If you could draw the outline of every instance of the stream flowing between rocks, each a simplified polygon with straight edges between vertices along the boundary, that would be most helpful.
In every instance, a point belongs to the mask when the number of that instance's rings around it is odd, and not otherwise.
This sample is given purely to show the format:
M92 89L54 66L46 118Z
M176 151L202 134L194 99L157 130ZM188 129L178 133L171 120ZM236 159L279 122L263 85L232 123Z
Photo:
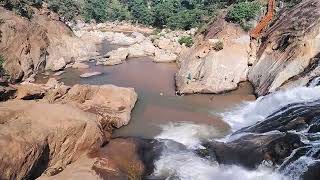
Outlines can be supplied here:
M174 74L178 71L176 64L158 64L147 58L136 58L128 60L122 64L114 66L97 66L91 61L89 69L66 69L64 73L59 76L66 85L83 84L99 85L106 84L113 84L118 86L133 87L138 93L139 99L132 113L130 124L117 130L113 134L113 138L122 137L133 137L153 140L161 143L161 150L152 163L153 171L144 178L146 179L215 180L283 180L316 179L319 175L320 134L316 132L320 125L320 113L319 109L320 89L316 86L319 82L313 82L310 87L303 87L275 93L255 100L252 87L249 83L241 83L237 90L219 95L197 95L175 96ZM80 78L80 75L88 72L99 72L103 74L86 78ZM46 82L47 76L39 76L37 82Z

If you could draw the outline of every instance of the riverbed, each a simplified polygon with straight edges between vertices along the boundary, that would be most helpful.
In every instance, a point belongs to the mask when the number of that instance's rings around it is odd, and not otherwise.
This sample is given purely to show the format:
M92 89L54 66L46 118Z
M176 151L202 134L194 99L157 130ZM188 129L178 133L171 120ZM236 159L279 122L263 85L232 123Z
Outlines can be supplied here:
M178 69L176 63L154 63L151 58L146 57L144 58L133 58L128 60L122 64L114 66L107 66L97 65L93 62L88 62L91 68L85 69L79 69L67 68L64 73L59 76L54 76L67 85L82 84L98 85L109 84L125 87L132 87L138 92L138 100L132 114L131 122L126 126L114 131L113 137L132 137L153 138L160 133L164 125L177 122L188 122L197 124L210 125L216 128L223 134L229 133L230 129L229 125L222 120L220 113L224 112L233 107L246 101L251 101L255 99L251 85L247 82L241 83L238 89L228 93L217 95L210 94L202 95L190 95L178 96L175 92L175 85L174 76ZM101 75L81 79L80 75L89 72L101 72ZM47 76L39 76L37 81L44 83L48 78L53 76L53 72Z

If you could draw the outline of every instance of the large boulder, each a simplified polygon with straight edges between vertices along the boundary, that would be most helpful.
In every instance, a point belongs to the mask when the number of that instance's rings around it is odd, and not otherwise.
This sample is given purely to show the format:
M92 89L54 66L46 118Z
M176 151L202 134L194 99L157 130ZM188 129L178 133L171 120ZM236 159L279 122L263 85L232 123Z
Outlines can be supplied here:
M25 99L29 101L17 100L8 101L0 104L0 143L1 147L8 147L0 149L0 179L35 179L43 173L50 175L54 175L58 173L62 170L69 164L75 161L83 154L99 147L109 141L113 129L129 123L131 111L137 99L137 95L133 89L127 88L122 88L111 85L98 86L80 85L76 85L71 88L67 87L51 78L46 85L37 85L28 83L17 86L18 91L16 95L18 99Z
M177 60L178 56L176 54L169 52L166 51L161 49L157 49L155 52L155 56L153 61L159 63L166 63L175 62Z
M20 16L13 12L0 7L0 16L4 23L0 23L0 31L1 35L0 40L0 51L4 58L5 59L4 68L10 76L12 81L18 81L25 79L39 71L44 69L57 70L61 69L68 63L81 57L96 55L96 45L91 41L85 41L79 38L75 37L69 27L59 20L58 16L44 8L39 10L31 7L33 9L34 13L31 19L29 20Z
M66 65L66 62L64 58L62 57L52 63L52 65L51 70L56 71L58 71L64 69Z
M111 44L114 44L122 46L127 46L132 45L136 43L137 43L137 39L133 37L126 36L125 34L121 33L114 33L114 36L112 38Z
M154 159L152 152L153 144L148 140L143 140L132 138L127 138L125 139L119 138L112 140L104 147L96 151L90 153L86 156L84 156L69 166L62 172L54 176L49 177L45 175L41 176L38 180L56 180L63 179L67 180L86 179L96 180L105 179L119 180L126 179L144 179L144 176L147 172L148 168L146 165L146 159L142 156L150 156L149 160Z
M131 46L128 49L128 58L142 57L146 56L146 52L145 54L143 47L139 44L135 44Z
M262 41L257 52L257 58L249 74L249 79L254 85L256 94L260 96L276 91L281 87L287 87L302 86L307 84L314 78L320 75L318 65L320 49L320 2L317 0L304 0L291 8L280 12L278 16L269 28L262 35Z
M284 162L287 157L290 156L293 151L298 148L303 144L300 139L298 135L287 133L274 132L267 135L256 134L251 134L245 135L238 139L228 142L224 143L215 141L204 144L206 148L214 152L213 156L217 160L219 164L228 164L226 165L239 164L247 168L254 169L258 167L264 161L269 161L279 165ZM250 157L246 156L250 153Z
M0 144L2 148L0 150L0 167L1 171L0 175L1 179L34 179L39 176L45 171L50 174L55 172L73 162L83 153L91 149L100 147L107 139L101 129L96 115L85 112L69 105L43 103L32 101L10 101L0 104L0 127L1 131L0 138Z
M219 19L209 26L208 32L203 39L195 45L190 50L186 50L181 53L179 61L180 68L176 76L176 82L178 93L220 93L236 89L241 81L246 81L248 69L248 53L250 41L250 37L238 26L226 22L223 18ZM220 43L212 43L210 39L218 39Z
M73 104L82 109L99 115L103 124L107 124L118 128L129 123L131 111L133 108L137 99L137 95L133 88L123 88L111 85L96 86L84 85L75 85L68 91L69 92L57 101L63 103Z
M10 86L6 79L0 77L0 102L3 101L5 101L11 98L13 98L16 91L16 89L14 87Z
M129 52L128 48L119 48L117 49L109 52L102 58L98 59L98 60L97 64L101 64L110 66L113 65L121 64L124 60L126 60L129 54Z

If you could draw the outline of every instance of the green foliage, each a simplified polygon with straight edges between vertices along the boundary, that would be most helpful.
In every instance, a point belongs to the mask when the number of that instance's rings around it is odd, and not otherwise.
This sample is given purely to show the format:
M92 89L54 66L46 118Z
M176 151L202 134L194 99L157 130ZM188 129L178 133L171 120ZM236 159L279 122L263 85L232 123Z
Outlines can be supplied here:
M192 28L198 26L201 21L201 17L203 13L204 14L202 10L198 9L193 9L195 10L184 10L179 12L172 16L168 19L168 27L172 29L182 29L187 30Z
M229 11L227 15L227 18L232 21L238 23L240 23L244 21L248 21L256 17L257 17L260 12L261 8L261 4L257 2L253 1L253 2L244 1L246 2L240 2L234 5L233 6Z
M77 3L77 1L71 0L49 0L48 5L49 9L50 9L57 13L64 18L65 21L69 21L72 20L80 14L81 10L80 4Z
M188 47L191 47L193 44L193 40L191 36L185 36L181 37L178 41L181 45L184 44Z
M5 61L4 57L0 54L0 74L3 74L4 70L3 65Z
M287 6L291 7L301 2L303 0L284 0L284 2L286 5Z
M106 21L108 16L107 15L107 2L104 0L86 0L85 3L84 7L84 11L83 15L86 21L89 21L93 19L97 21L97 22L101 22Z
M128 9L128 6L124 4L123 4L118 0L109 0L108 3L106 11L107 11L107 16L108 20L112 20L113 21L118 20L120 21L127 20L131 19L131 14Z
M253 28L253 25L248 22L241 22L240 25L241 26L243 30L247 31L247 32Z
M157 35L161 33L161 29L157 28L156 29L155 28L151 34L152 35Z
M2 0L2 4L5 8L15 12L16 13L20 15L29 19L31 19L34 13L30 5L34 5L34 0Z
M134 19L135 20L140 23L147 25L152 25L155 19L155 18L151 9L152 8L148 8L147 5L144 0L133 0L131 4L130 10L131 8L131 13Z
M219 51L223 49L224 47L224 45L222 41L220 41L216 42L213 46L213 49L217 51Z

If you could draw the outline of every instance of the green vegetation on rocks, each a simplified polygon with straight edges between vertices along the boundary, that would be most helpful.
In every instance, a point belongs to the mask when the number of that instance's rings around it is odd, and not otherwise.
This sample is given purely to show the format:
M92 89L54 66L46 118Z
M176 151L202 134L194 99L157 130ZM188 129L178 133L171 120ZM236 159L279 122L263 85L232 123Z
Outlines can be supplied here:
M185 36L181 37L178 41L181 45L184 44L186 45L184 46L191 47L193 44L193 40L191 36Z
M83 19L88 22L94 19L96 22L115 21L129 21L159 28L166 28L187 30L195 27L199 27L209 22L220 9L226 8L231 5L227 17L231 21L241 24L248 29L248 21L258 16L262 5L258 1L237 0L233 6L230 0L0 0L0 4L6 8L12 10L25 17L32 18L33 11L31 7L39 8L45 3L47 3L49 8L60 15L64 21L71 21L77 19ZM286 0L287 3L294 3L301 0Z
M259 14L261 10L261 4L258 2L254 2L256 1L250 2L246 1L244 2L240 2L233 5L228 12L227 17L230 21L241 24L251 20L257 17Z
M4 72L4 70L3 65L5 61L4 57L0 54L0 74L1 76Z
M76 17L81 13L81 8L80 4L73 0L49 0L48 3L48 8L57 13L61 16L67 21L73 20Z

